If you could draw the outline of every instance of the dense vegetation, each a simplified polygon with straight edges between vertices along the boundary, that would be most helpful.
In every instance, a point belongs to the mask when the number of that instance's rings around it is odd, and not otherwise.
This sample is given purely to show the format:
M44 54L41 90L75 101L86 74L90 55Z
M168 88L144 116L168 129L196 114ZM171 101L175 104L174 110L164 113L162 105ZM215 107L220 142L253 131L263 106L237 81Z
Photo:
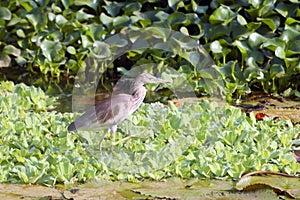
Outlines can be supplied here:
M75 114L67 113L63 114L50 110L55 99L49 97L40 89L26 86L22 84L15 85L11 82L1 82L0 87L1 94L0 99L0 182L21 183L34 183L48 185L53 185L59 183L70 183L101 179L137 181L146 179L161 180L170 177L193 178L225 178L236 179L245 173L257 170L280 171L291 174L299 174L300 166L294 159L290 151L293 139L299 137L300 127L292 125L291 121L267 119L263 121L257 121L254 115L247 117L240 109L229 106L221 107L205 101L196 103L185 103L182 107L178 108L171 103L167 106L160 103L145 104L130 118L120 125L117 133L116 140L120 140L130 135L130 139L119 142L116 146L111 146L111 140L104 141L104 146L101 153L98 148L98 142L102 134L84 131L79 134L74 134L67 132L66 127Z
M299 96L299 59L300 48L299 2L293 0L287 1L279 0L255 1L247 0L235 1L215 0L210 2L204 1L181 1L177 0L159 1L155 0L114 2L110 1L85 1L81 0L67 1L41 0L37 1L31 0L26 1L4 0L0 4L0 66L16 67L57 77L67 74L76 74L78 68L84 66L85 58L89 56L95 42L104 40L127 29L136 30L148 27L160 27L182 32L199 41L210 54L218 67L220 73L224 80L228 95L235 94L239 96L252 90L258 90L268 92L275 92ZM194 73L193 65L187 71L185 61L180 59L180 55L175 57L153 49L149 49L145 52L127 53L120 62L115 62L108 67L117 70L126 69L152 61L156 63L161 62L191 76L189 80L197 92L202 90L201 73ZM8 77L9 73L2 78Z

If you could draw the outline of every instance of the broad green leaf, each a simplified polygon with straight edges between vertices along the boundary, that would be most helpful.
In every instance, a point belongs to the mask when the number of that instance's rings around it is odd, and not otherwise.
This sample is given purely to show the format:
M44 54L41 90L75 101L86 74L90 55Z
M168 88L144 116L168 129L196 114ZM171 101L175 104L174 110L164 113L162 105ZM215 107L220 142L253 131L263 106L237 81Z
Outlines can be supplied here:
M230 8L230 7L222 5L218 8L210 15L209 20L212 24L216 24L221 23L226 26L227 25L237 16L237 14L233 12Z
M291 42L288 48L288 50L292 52L294 54L300 54L300 38L299 40L295 40Z
M290 17L289 16L286 20L286 25L290 25L298 23L300 23L300 21Z
M255 8L259 8L262 3L262 0L250 0L249 3Z
M93 55L97 58L105 58L111 56L110 46L107 44L103 42L97 41L95 42L94 42L92 51Z
M109 15L113 17L117 17L120 12L120 10L124 7L125 3L123 2L117 2L111 1L113 2L107 1L105 1L106 5L107 6L103 6L106 10Z
M178 6L178 4L183 3L179 0L168 0L168 4L170 8L171 7L174 11L177 10Z
M37 8L33 9L29 14L26 14L26 17L33 26L36 31L43 29L47 24L48 20L47 21L47 16L42 12L43 11Z
M247 26L248 30L256 31L261 25L263 23L259 22L249 22L248 24L247 22L246 28Z
M300 31L296 29L289 26L286 26L284 31L282 33L280 37L281 40L282 38L282 41L287 42L285 43L292 42L297 38L299 38L300 32Z
M269 27L273 32L277 30L277 29L280 24L280 18L276 16L272 18L257 18L258 21L261 21Z
M14 16L12 18L7 25L8 26L15 26L19 23L22 22L22 19L18 17Z
M246 42L245 41L241 41L237 40L235 41L234 41L233 45L238 47L238 48L244 57L244 58L247 57L250 51L250 50Z
M26 36L23 30L22 29L18 29L16 32L17 36L21 38L25 38Z
M270 74L271 78L277 77L281 76L285 74L285 70L283 66L278 64L273 64L270 69Z
M237 20L239 23L239 24L243 26L248 24L246 20L243 16L238 14L237 16Z
M244 71L243 73L246 80L249 81L253 79L253 78L262 79L264 78L264 75L262 71L255 61L253 57L249 57L247 60L247 67Z
M94 9L95 10L96 10L99 3L98 1L90 0L74 0L74 5L78 6L82 6L85 5L89 7Z
M128 26L130 23L130 18L127 16L119 16L113 19L113 26L115 29L119 29L117 28Z
M231 61L227 63L226 64L221 66L222 67L216 67L217 70L220 71L222 76L224 76L224 78L227 77L234 76L235 66L236 66L236 62Z
M57 24L61 26L65 25L68 21L64 16L59 14L59 15L56 16L55 20Z
M106 15L105 13L101 13L100 15L100 19L103 24L107 26L108 26L113 23L113 18Z
M292 4L285 3L283 2L279 2L276 6L275 10L284 17L287 18L285 17L291 16L296 12L297 8L297 6L295 6Z
M127 15L132 13L135 12L140 11L141 7L142 9L142 4L138 2L134 2L130 3L127 3L123 9L124 11Z
M80 10L76 12L76 19L80 21L86 20L96 17L93 15L89 14L85 12L84 13L84 9L80 9Z
M211 43L210 46L211 51L215 53L222 53L223 49L219 41L215 41Z
M253 33L249 35L249 38L248 43L251 48L259 48L261 44L267 40L268 39L263 36L257 33Z
M87 48L91 46L92 46L93 42L89 37L85 35L81 35L81 39L83 48Z
M261 46L261 47L270 49L270 50L274 51L277 49L275 48L282 47L282 49L285 45L283 41L278 38L274 38L272 39L268 39L264 42L263 43Z
M177 115L173 115L170 119L170 124L173 129L178 130L180 128L181 124L181 118L176 116Z
M170 14L167 20L168 20L169 24L172 26L179 24L184 24L186 21L186 15L183 13L179 12L175 12L175 13Z
M10 45L8 45L3 48L3 53L10 55L13 55L17 57L20 56L21 52L21 51L20 49L15 47L16 46Z
M0 19L9 20L11 19L11 13L9 9L5 7L0 7Z
M67 48L67 52L74 55L76 54L76 49L72 46L68 46Z
M185 27L181 27L180 30L180 32L188 36L189 34L188 29Z
M193 10L193 11L199 14L203 14L206 13L206 12L209 7L205 5L203 6L199 6L195 0L192 0L191 2Z
M285 49L283 47L279 46L280 47L277 47L275 51L275 55L280 58L283 59L285 58Z
M8 67L10 65L11 59L8 55L0 55L0 67Z
M44 39L41 44L41 49L44 56L51 61L54 61L55 58L58 54L59 50L63 49L62 48L62 45L58 42L52 41L45 39Z
M62 0L62 3L66 9L67 9L74 4L74 0Z

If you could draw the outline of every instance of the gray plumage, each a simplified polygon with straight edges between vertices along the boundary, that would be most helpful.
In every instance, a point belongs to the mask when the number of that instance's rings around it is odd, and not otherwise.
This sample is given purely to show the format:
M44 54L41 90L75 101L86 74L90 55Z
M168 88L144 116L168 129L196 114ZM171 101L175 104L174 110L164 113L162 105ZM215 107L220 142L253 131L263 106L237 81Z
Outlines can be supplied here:
M147 73L142 73L144 74L139 75L133 83L130 90L130 94L118 94L97 104L92 108L87 111L68 126L68 131L85 130L96 130L106 128L110 129L112 137L113 137L117 129L117 125L119 124L135 111L137 110L143 101L146 95L146 89L143 84L152 83L167 83L169 82L155 77ZM102 141L109 130L102 135L99 145L101 146Z

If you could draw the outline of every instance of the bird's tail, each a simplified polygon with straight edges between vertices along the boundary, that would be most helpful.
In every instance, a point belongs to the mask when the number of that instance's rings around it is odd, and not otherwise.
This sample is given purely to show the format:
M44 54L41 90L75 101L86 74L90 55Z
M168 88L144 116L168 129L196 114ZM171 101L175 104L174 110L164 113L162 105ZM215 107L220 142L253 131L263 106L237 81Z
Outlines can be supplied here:
M76 131L76 127L74 122L72 122L67 128L67 129L69 132L74 131Z

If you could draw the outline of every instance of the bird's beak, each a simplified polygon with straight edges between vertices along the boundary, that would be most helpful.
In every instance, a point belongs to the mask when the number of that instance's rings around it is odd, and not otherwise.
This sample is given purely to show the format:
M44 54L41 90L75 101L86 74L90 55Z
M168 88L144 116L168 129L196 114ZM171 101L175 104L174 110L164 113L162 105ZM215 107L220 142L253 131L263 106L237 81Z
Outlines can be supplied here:
M158 84L159 83L170 84L172 82L170 81L158 78L157 79Z

